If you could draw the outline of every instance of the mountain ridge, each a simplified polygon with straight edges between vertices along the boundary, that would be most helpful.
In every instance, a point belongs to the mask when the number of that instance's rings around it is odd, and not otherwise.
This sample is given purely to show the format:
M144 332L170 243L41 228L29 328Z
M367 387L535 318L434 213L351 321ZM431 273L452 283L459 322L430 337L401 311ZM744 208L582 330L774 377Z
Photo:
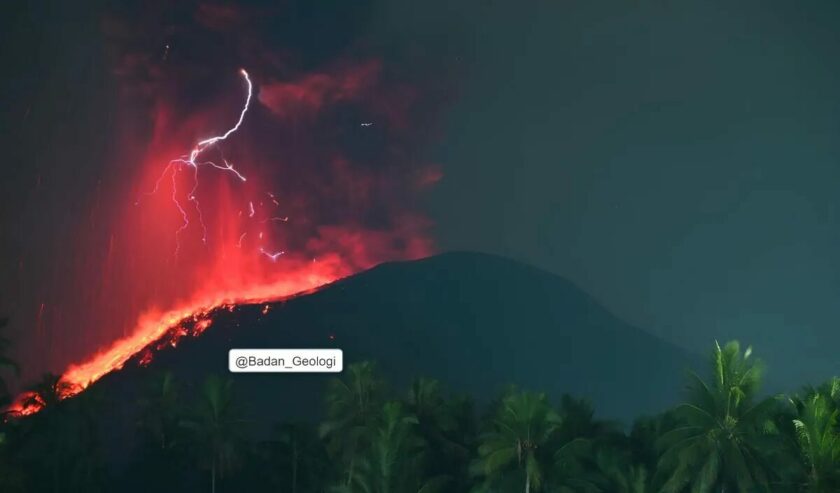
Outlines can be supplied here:
M678 400L686 369L700 364L700 358L617 318L571 281L511 259L476 252L449 252L413 261L389 262L332 283L313 292L274 303L242 306L215 312L212 325L198 338L183 337L176 347L157 351L147 369L139 367L140 352L121 369L96 382L130 403L138 398L139 380L151 371L169 370L192 385L209 373L227 374L227 351L232 348L335 347L344 350L345 366L361 360L375 360L384 376L398 387L421 375L438 379L455 392L467 392L488 403L506 384L543 390L556 397L565 392L592 400L599 415L626 420L638 415L655 413ZM308 419L320 413L323 385L336 375L231 374L256 421L270 420L259 409L274 409L271 419ZM283 396L294 395L293 403Z

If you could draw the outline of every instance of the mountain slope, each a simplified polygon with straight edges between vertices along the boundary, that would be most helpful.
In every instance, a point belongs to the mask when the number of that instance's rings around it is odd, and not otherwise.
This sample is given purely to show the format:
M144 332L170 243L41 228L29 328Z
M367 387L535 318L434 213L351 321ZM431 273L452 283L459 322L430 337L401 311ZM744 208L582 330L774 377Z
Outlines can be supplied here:
M124 402L135 402L139 379L151 370L170 369L187 382L196 383L210 372L227 374L227 353L230 348L337 347L344 350L345 364L372 358L392 384L403 388L410 379L422 375L440 379L452 390L469 392L484 401L493 398L506 383L548 392L556 397L565 392L592 399L600 416L629 420L638 415L657 412L678 400L686 367L698 367L699 358L615 318L589 296L564 279L514 261L477 253L449 253L417 261L385 264L333 284L313 293L275 304L263 315L263 306L245 306L216 315L212 326L198 339L184 338L176 348L160 351L149 368L137 368L136 359L98 383ZM321 410L323 384L334 375L234 374L242 401L257 422L317 417Z

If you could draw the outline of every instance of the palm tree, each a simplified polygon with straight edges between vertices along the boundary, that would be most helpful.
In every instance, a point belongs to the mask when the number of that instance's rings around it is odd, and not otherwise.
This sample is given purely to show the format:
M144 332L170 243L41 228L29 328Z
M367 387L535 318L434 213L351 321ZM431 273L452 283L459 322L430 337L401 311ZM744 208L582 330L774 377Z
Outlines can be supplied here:
M412 383L406 401L408 412L414 415L418 420L417 431L435 453L429 455L427 465L430 474L434 476L445 476L449 477L448 488L454 491L466 491L470 482L469 471L469 464L475 441L475 419L472 402L462 397L447 398L443 393L439 381L420 377Z
M637 462L644 465L647 470L652 471L656 470L660 455L657 445L661 437L681 424L673 409L652 417L644 417L637 419L634 423L628 438L628 443L633 459Z
M659 444L663 452L658 465L659 474L665 474L663 492L681 492L690 487L692 492L732 491L770 491L772 469L765 461L766 454L777 446L777 437L765 430L769 414L776 405L776 399L768 398L756 402L762 374L761 363L751 358L751 347L742 353L738 342L730 342L722 348L716 342L712 357L713 378L709 385L695 374L690 374L689 399L674 411L682 423L661 437Z
M127 476L141 478L144 488L156 491L164 491L177 489L180 481L185 479L184 470L188 470L187 447L190 443L184 436L184 428L188 410L183 400L181 386L171 371L152 373L144 383L138 402L138 417L137 421L138 443L138 453L134 454ZM136 483L128 480L128 486L133 487Z
M325 452L316 432L310 425L298 423L290 423L276 426L273 439L265 443L269 456L268 463L273 465L273 480L277 482L278 489L292 493L321 491L322 486L329 481L328 472L328 462Z
M617 448L608 446L597 450L594 455L594 462L597 469L597 477L595 481L599 486L601 490L616 493L650 493L654 491L650 484L650 473L644 464L634 462L631 454Z
M234 467L237 452L240 447L243 421L233 390L233 380L224 379L216 375L211 375L204 380L190 418L183 425L193 432L192 440L205 467L209 466L211 481L211 492L215 493L217 478L222 477Z
M559 437L564 441L569 441L576 438L583 438L595 440L608 440L622 435L618 424L610 421L594 419L594 409L591 403L584 399L577 399L565 393L561 398L560 410L561 426L558 430Z
M449 431L455 428L457 424L453 416L447 412L447 402L441 391L441 385L439 381L426 378L419 378L412 383L407 399L408 407L418 419L427 422L432 426L442 431Z
M797 416L793 421L800 457L806 472L806 480L802 491L817 492L831 492L840 491L840 433L838 433L838 417L840 413L833 405L832 396L817 392L802 399L796 398L792 400Z
M171 370L152 376L144 394L139 400L140 414L139 427L150 437L156 448L166 451L174 445L174 438L177 432L183 413L180 394L180 386Z
M834 377L815 388L809 386L805 388L804 395L811 396L818 394L822 395L832 409L840 409L840 377Z
M342 464L346 473L345 484L350 485L353 481L357 455L367 446L366 433L380 411L385 385L376 373L374 365L368 361L349 365L345 378L332 380L328 385L326 396L326 419L319 429L320 436L326 440L327 448L331 455Z
M98 491L107 491L107 474L105 466L103 447L100 433L101 415L107 404L106 397L101 386L93 386L82 394L66 400L66 406L61 412L67 415L63 423L66 430L64 449L68 455L70 466L67 491L83 491L92 493Z
M395 401L391 401L384 404L378 417L368 431L370 446L359 455L357 471L351 484L341 486L334 491L345 493L354 492L369 493L435 493L441 490L448 478L440 476L426 477L424 466L426 455L426 445L417 432L417 418L406 411L402 403Z
M634 423L626 442L627 458L627 464L620 465L621 473L630 479L629 483L634 484L632 477L638 477L644 474L645 478L646 491L661 491L654 486L658 486L653 479L664 481L655 474L660 456L660 451L657 445L661 445L661 437L681 424L674 410L669 410L656 416L639 418ZM611 476L609 472L604 470L604 464L599 464L600 472L606 476ZM612 488L620 491L622 488ZM610 492L610 487L605 489Z
M302 454L301 445L301 434L298 428L293 425L285 425L279 429L279 438L278 443L284 445L288 450L289 460L291 469L290 480L290 489L291 493L297 493L298 489L298 472Z
M495 487L501 484L512 486L511 482L516 481L523 485L525 493L542 490L546 471L550 466L551 454L542 447L552 438L560 423L560 418L549 403L545 394L539 393L522 392L509 394L503 397L487 432L480 438L479 457L473 469L483 478L483 491L494 491Z
M555 489L562 492L600 491L602 485L607 485L606 491L624 491L617 488L619 482L625 480L623 476L629 473L623 466L619 477L617 453L627 440L614 422L594 419L594 409L591 403L584 399L576 399L568 395L562 395L559 412L560 424L547 446L555 451L554 458L554 467L550 472L549 479ZM622 458L621 465L629 467L629 459Z

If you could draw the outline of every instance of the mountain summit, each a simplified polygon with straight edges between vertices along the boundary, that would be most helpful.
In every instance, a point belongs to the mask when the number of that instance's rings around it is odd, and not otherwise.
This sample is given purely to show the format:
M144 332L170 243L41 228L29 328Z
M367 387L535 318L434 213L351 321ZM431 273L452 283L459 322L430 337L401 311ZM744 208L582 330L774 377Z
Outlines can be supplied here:
M528 389L544 390L556 397L565 392L590 399L601 416L623 419L657 412L674 403L688 367L699 365L699 358L613 316L593 298L563 278L505 258L475 253L448 253L415 261L386 263L313 292L271 305L251 305L217 313L211 326L200 337L182 339L177 348L158 351L148 369L136 366L139 355L122 370L106 377L99 383L125 396L125 402L132 402L137 385L130 382L151 370L167 369L188 382L196 383L208 373L227 373L227 351L232 348L341 348L346 364L371 359L394 385L403 385L416 376L434 377L456 392L467 392L487 402L506 385L512 384ZM237 388L257 421L286 418L297 419L318 416L322 407L323 386L334 374L236 374Z

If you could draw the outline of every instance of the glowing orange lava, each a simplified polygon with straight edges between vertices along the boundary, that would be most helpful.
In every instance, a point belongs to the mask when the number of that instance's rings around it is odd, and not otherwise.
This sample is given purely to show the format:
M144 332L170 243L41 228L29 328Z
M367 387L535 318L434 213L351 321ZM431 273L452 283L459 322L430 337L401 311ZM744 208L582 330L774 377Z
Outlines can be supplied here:
M421 187L411 175L398 179L389 162L404 157L400 151L380 158L390 164L381 175L374 166L359 166L314 128L306 135L287 123L290 110L327 113L331 104L362 104L378 77L378 64L364 64L365 84L357 83L353 71L321 76L312 88L307 81L270 86L247 115L256 117L259 129L244 117L251 101L252 81L243 70L242 100L179 116L177 104L162 97L152 105L149 141L140 146L118 146L117 153L130 162L132 193L124 193L125 185L109 190L92 214L91 239L83 238L72 276L82 283L69 285L54 298L63 302L64 311L54 310L50 325L62 328L85 324L83 338L65 330L54 346L65 360L52 365L67 368L61 373L59 399L71 397L109 373L120 369L136 355L139 366L150 365L156 351L207 330L216 311L242 304L266 304L312 290L385 261L420 258L435 250L426 234L429 222L399 204ZM46 401L27 391L6 411L14 416L38 413ZM67 365L78 353L116 339L79 363ZM294 104L317 89L319 105ZM284 145L294 150L291 157L268 148ZM232 109L239 109L234 117L219 117ZM321 119L309 118L308 125L318 125ZM283 102L283 111L269 103ZM108 240L97 242L95 232ZM285 134L295 137L276 142ZM263 316L271 308L261 307Z
M232 293L218 293L206 298L198 298L192 302L164 313L148 313L141 317L133 334L117 341L111 346L92 357L89 361L69 367L62 376L62 380L81 390L111 371L121 368L126 361L152 343L160 339L170 329L191 318L198 320L199 334L210 325L210 319L203 317L221 306L273 301L314 289L337 279L341 274L328 267L324 272L315 271L291 273L286 280L279 281L273 284L255 287L246 292Z
M66 389L57 397L64 399L76 395L108 373L121 369L128 360L146 350L138 364L145 366L151 362L155 350L166 344L175 346L180 338L188 335L197 337L212 324L212 313L221 308L228 307L232 310L235 305L270 302L309 292L349 274L337 257L312 262L286 273L283 280L234 292L219 292L198 297L174 309L163 312L149 312L140 317L133 333L129 336L116 341L109 347L99 352L83 363L72 365L63 373L59 380L61 388ZM6 411L11 416L25 416L37 413L44 407L43 399L34 392L30 391L21 394ZM172 334L171 330L183 327L186 321L194 324L190 333L185 330ZM270 305L265 305L261 310L261 314L267 314Z
M16 399L8 408L4 410L4 414L8 416L21 417L32 415L40 411L44 406L43 401L37 393L33 391L28 391L20 394Z

